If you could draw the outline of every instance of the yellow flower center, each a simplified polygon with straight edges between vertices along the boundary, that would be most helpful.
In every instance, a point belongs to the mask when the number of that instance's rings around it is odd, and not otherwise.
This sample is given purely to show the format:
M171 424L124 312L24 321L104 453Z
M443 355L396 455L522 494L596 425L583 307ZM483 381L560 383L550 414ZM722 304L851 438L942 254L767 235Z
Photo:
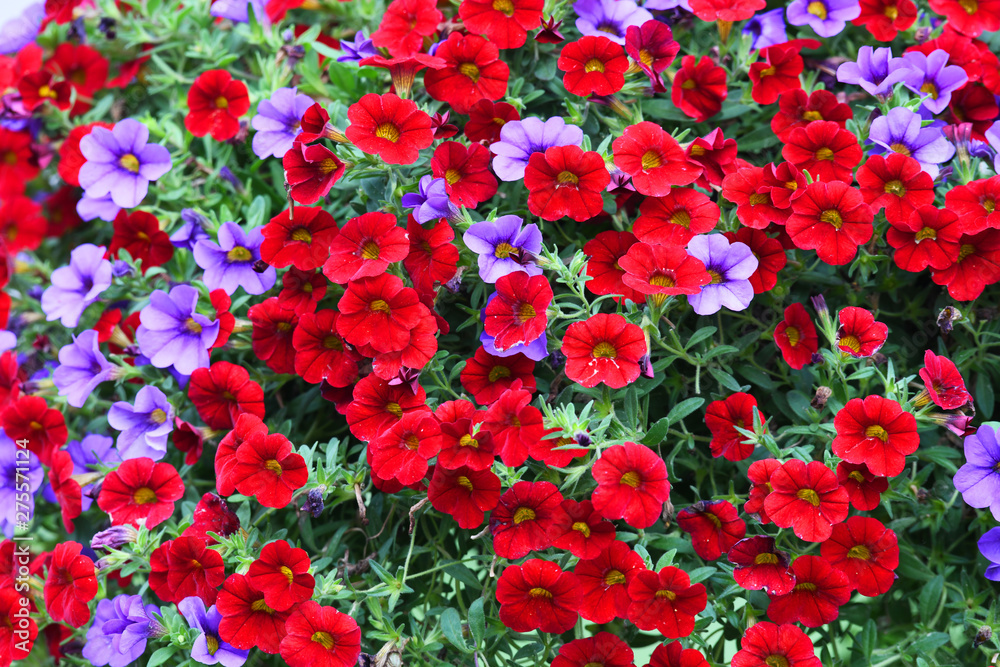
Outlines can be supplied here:
M147 487L142 487L133 492L133 500L135 504L140 505L150 504L156 502L157 498L156 493L151 489Z
M585 71L588 73L595 72L602 73L606 70L603 62L597 58L592 58L585 63Z
M669 219L671 223L679 225L686 229L690 229L691 218L690 214L684 210L674 211Z
M970 244L964 244L960 246L960 253L958 258L958 262L962 261L975 252L975 246Z
M489 382L495 382L500 379L511 377L511 372L509 368L501 365L498 365L491 368L488 375Z
M814 489L800 489L796 494L797 498L808 502L815 507L819 507L820 503L820 498Z
M398 419L402 418L403 411L400 405L394 402L390 402L385 406L385 410L391 414Z
M864 545L857 545L848 550L848 558L860 559L863 560L870 560L871 556L870 550Z
M320 644L324 649L329 651L335 647L336 643L333 637L330 633L323 631L316 631L311 637L311 641Z
M333 350L339 352L344 350L343 345L339 337L335 335L329 335L324 338L322 342L323 349Z
M526 507L519 507L515 512L513 520L516 525L518 525L526 521L530 521L536 519L536 513L532 508Z
M611 570L604 576L604 582L607 586L624 584L626 582L626 578L623 573L617 570Z
M909 148L904 144L897 142L890 145L890 149L894 152L906 156L910 156L911 152Z
M274 610L268 606L263 598L254 601L251 606L252 611L259 612L263 612L269 614L273 614Z
M207 649L210 655L214 655L218 650L220 645L217 637L210 633L206 633L206 641Z
M865 480L863 475L858 471L856 470L849 473L848 477L858 483L863 483Z
M657 273L652 276L649 280L649 282L652 286L673 288L676 284L675 279L669 275Z
M686 79L681 85L682 90L692 90L696 88L696 84L695 80L691 79Z
M977 0L959 0L959 4L965 11L970 16L974 14L978 11L978 4Z
M765 658L764 664L768 667L790 667L790 663L786 657L781 655L773 654Z
M514 13L514 6L511 0L493 0L492 5L493 9L502 13L507 17L511 17Z
M898 17L898 8L895 6L887 6L884 10L884 15L891 21L895 21Z
M294 574L291 569L284 565L279 568L280 573L285 577L288 584L292 583L294 579Z
M524 323L536 317L536 312L533 306L527 303L523 303L518 306L516 316L521 323Z
M503 242L495 246L494 253L495 257L501 259L506 259L516 250L513 246L506 242Z
M529 590L529 596L534 599L539 598L543 598L550 599L553 597L551 592L543 588L537 587Z
M757 554L753 562L758 565L765 565L763 564L772 565L777 564L779 561L778 556L773 553L768 552L764 553Z
M166 421L167 415L165 411L161 409L156 409L150 413L150 420L157 424L162 424Z
M585 538L589 538L591 534L590 526L584 522L576 522L572 524L572 530L581 533Z
M776 68L772 66L765 69L760 72L760 77L762 78L775 75L776 73Z
M653 58L649 51L645 49L640 49L639 54L639 59L641 63L647 66L652 66Z
M724 278L719 272L712 269L708 269L707 272L711 278L711 284L720 284L724 282Z
M283 470L279 462L275 459L271 459L266 461L264 467L269 471L280 477L283 472Z
M806 121L812 122L814 121L823 120L823 116L819 111L813 110L808 110L802 113L802 119Z
M930 95L931 99L936 100L939 94L938 90L935 84L931 81L927 81L919 88L920 92L926 94Z
M801 339L801 335L797 327L789 326L785 330L785 335L787 339L790 346L795 347L797 346Z
M132 173L138 173L140 169L140 164L138 159L134 154L128 153L120 157L119 162L120 166Z
M44 85L39 88L38 93L38 97L53 99L57 98L57 95L53 89L47 85Z
M449 185L453 185L458 182L461 178L461 174L458 170L453 168L448 168L445 173L445 180Z
M834 159L834 154L832 150L827 147L822 147L815 152L815 159L823 161L828 161Z
M644 153L641 159L641 164L643 171L645 171L663 166L663 161L662 157L658 151L654 149L650 149Z
M857 354L860 350L860 341L854 335L847 335L839 339L838 345L842 347L846 347Z
M480 70L474 63L468 62L459 64L458 69L460 73L468 78L474 83L476 83L480 77Z
M220 96L216 98L215 103L217 109L226 109L229 105L228 101L226 97L220 95Z
M659 599L666 599L669 601L673 601L677 598L676 593L670 590L659 590L655 593L655 597Z
M230 263L239 262L246 262L252 259L252 254L247 248L240 246L236 246L227 252L227 259Z
M642 480L636 471L629 471L624 473L620 479L620 483L633 488L637 488Z
M797 591L802 590L810 592L816 591L817 587L814 583L808 582L804 582L796 585L794 589Z
M361 246L361 257L367 260L372 260L380 258L380 249L378 244L373 240L369 240Z
M864 432L865 438L876 438L884 442L888 442L889 436L886 430L880 425L872 425L865 428Z
M459 441L459 447L469 447L478 448L478 444L479 444L471 434L463 434Z
M459 476L457 479L458 484L462 487L468 491L473 491L474 487L468 477L463 476Z
M372 301L369 307L370 311L373 312L389 313L390 309L389 305L385 300L377 299Z
M928 239L936 239L936 230L932 228L928 227L924 227L916 234L915 239L918 242Z
M401 137L401 133L398 127L392 123L382 123L376 127L375 136L394 143L399 141Z
M595 346L592 352L592 358L606 358L615 359L617 356L617 350L610 342L602 341Z
M807 12L817 17L822 20L827 20L828 12L826 4L818 0L814 0L807 5Z
M893 180L885 183L884 188L884 193L892 194L900 197L906 194L906 190L901 180Z
M411 434L403 439L403 441L407 449L414 451L419 448L419 440L416 435Z
M185 322L185 328L192 334L202 334L202 326L192 318L189 317Z
M820 216L821 221L829 224L838 230L843 226L843 220L838 210L830 209L822 212Z
M557 176L557 180L558 184L563 185L575 185L579 183L579 178L573 173L569 171L565 170L560 172Z

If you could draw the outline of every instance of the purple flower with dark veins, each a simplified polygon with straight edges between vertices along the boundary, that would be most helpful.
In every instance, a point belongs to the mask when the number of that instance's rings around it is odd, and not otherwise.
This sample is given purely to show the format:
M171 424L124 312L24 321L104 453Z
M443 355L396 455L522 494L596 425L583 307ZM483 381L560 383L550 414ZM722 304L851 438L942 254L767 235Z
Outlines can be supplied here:
M861 46L856 62L846 62L840 65L837 71L838 81L859 86L872 95L884 100L890 98L894 85L905 80L911 72L909 62L901 57L892 57L891 49L887 47L874 49L870 46Z
M365 36L364 31L359 31L354 36L352 40L340 40L340 47L346 54L337 58L337 62L358 62L366 58L375 56L380 54L374 46L371 38Z
M541 251L542 243L541 232L535 223L524 226L521 218L514 215L500 216L494 220L475 223L464 233L463 240L467 247L478 254L478 261L480 276L486 283L495 283L500 277L518 271L525 271L529 276L540 275L543 271L530 259Z
M53 373L53 380L61 396L65 396L69 405L78 408L82 407L96 387L103 382L114 378L117 368L106 359L99 348L98 333L94 330L88 330L74 338L73 342L62 347L58 353L59 365Z
M230 295L234 294L239 287L243 287L247 294L256 295L265 293L274 286L276 279L276 268L268 266L261 274L254 269L255 265L261 258L259 249L264 238L259 228L246 232L235 222L224 222L218 230L218 244L204 239L199 241L194 248L194 255L196 263L205 270L203 281L210 290L223 289Z
M239 667L245 663L250 651L237 649L222 640L219 635L219 625L223 617L214 604L206 610L204 601L198 596L189 596L177 603L177 608L191 629L199 633L192 644L191 659L203 665L221 664L225 667Z
M788 6L786 11L787 19L790 24L798 26L809 25L818 36L826 38L835 36L845 29L847 21L851 21L859 16L861 11L859 0L794 0Z
M752 36L751 50L759 50L772 45L788 42L784 17L784 7L779 7L770 11L757 14L749 19L742 29L742 34Z
M172 166L169 150L157 144L149 144L149 130L145 125L133 119L123 119L111 129L96 127L80 141L80 151L86 159L79 172L80 183L90 198L100 198L110 195L115 205L124 208L133 208L139 205L147 194L149 181L154 181L168 172Z
M706 269L712 278L712 282L703 286L700 293L688 296L688 300L695 312L700 315L710 315L716 313L723 307L733 311L742 311L748 307L754 295L749 279L758 267L758 261L748 245L738 242L730 243L723 234L696 235L689 243L687 249L690 255L702 261Z
M909 66L904 79L904 85L915 93L922 95L922 106L933 114L939 114L947 110L953 92L963 87L968 82L968 76L964 68L959 66L948 66L949 54L940 48L927 55L920 52L906 53L903 57Z
M107 417L109 425L120 432L116 443L116 447L123 460L145 457L158 461L165 456L167 449L167 439L174 427L174 410L163 392L154 386L147 385L141 388L136 396L134 404L123 401L115 402L109 410Z
M504 181L516 181L523 178L530 155L537 152L544 152L552 146L582 145L583 137L582 129L574 125L567 125L561 117L552 117L545 121L535 117L528 117L520 120L507 122L500 130L500 140L491 144L490 149L495 155L492 165L498 177Z
M953 480L955 488L961 493L966 504L974 508L989 508L996 520L1000 521L1000 441L997 436L1000 431L1000 422L987 422L980 426L974 434L965 436L963 443L966 462L956 473Z
M168 293L156 289L150 296L150 303L140 311L140 325L136 331L136 341L143 356L147 357L151 365L158 368L174 367L180 374L189 375L196 369L209 366L208 351L218 337L220 324L197 312L198 290L188 285L176 285Z
M41 304L49 322L59 319L63 326L70 328L76 327L83 312L91 304L96 302L100 296L112 283L112 263L104 258L105 248L89 244L82 244L73 249L69 265L53 271L50 278L51 285L41 295Z
M922 169L934 178L938 176L940 164L947 162L955 155L956 147L946 139L940 125L922 126L921 115L902 107L897 107L872 121L868 140L882 149L913 157L921 164Z
M298 93L295 87L278 88L269 99L262 100L257 107L257 113L251 120L251 125L257 132L252 139L252 151L261 159L269 156L283 158L286 152L291 149L295 138L299 132L301 118L314 102L308 95Z
M653 19L652 14L645 9L641 8L631 0L577 0L572 7L578 17L574 23L582 35L602 36L621 45L625 45L626 29L631 26L640 26L644 23Z
M165 636L169 632L157 618L162 612L154 605L144 605L140 595L121 594L111 599L103 599L98 602L92 626L87 632L85 645L82 652L83 656L94 667L126 667L135 663L145 651L148 639Z
M401 199L401 205L405 208L413 209L413 215L419 224L423 225L444 218L450 217L458 209L450 201L446 188L446 180L442 178L435 178L430 175L425 175L419 180L419 192L404 194Z

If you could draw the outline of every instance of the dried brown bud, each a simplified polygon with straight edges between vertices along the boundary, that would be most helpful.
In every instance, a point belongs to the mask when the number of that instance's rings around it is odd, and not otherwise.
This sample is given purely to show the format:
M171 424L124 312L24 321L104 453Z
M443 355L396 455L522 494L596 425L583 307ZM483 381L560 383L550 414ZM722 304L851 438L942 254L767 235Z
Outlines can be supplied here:
M982 625L979 629L974 640L973 647L977 648L992 638L993 633L991 627L987 625Z
M825 386L820 386L816 391L815 396L809 404L818 411L822 411L831 395L833 390Z

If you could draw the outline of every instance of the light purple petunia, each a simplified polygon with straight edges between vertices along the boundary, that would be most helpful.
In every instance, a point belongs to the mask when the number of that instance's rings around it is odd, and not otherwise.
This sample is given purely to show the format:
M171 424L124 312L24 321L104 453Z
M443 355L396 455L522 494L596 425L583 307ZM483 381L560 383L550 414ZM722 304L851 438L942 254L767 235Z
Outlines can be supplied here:
M253 11L255 19L263 25L271 25L265 9L266 0L217 0L211 4L210 15L217 18L224 18L239 23L249 23L249 11Z
M17 343L17 335L10 331L4 330L0 332L0 353L10 350L16 347Z
M581 145L583 138L582 129L574 125L569 125L560 117L554 117L544 121L535 117L528 117L520 120L507 122L500 130L500 140L491 144L490 149L495 155L492 165L497 176L504 181L516 181L523 178L530 155L536 152L543 152L553 146Z
M0 531L8 538L13 537L18 515L27 512L28 516L34 516L34 494L42 484L45 474L39 461L35 454L26 449L20 449L0 428ZM20 508L16 502L18 486L25 483L25 476L28 490L26 502L22 502Z
M198 241L212 238L204 228L208 221L204 216L193 209L188 208L181 211L182 226L172 233L169 238L173 246L177 248L184 248L188 250L193 250Z
M147 385L140 389L133 404L123 401L116 402L110 408L107 416L109 425L120 432L116 443L116 447L123 460L146 457L156 461L162 459L167 450L167 439L174 427L174 410L163 392L154 386Z
M870 94L884 100L889 98L896 84L902 82L911 74L909 61L901 57L893 57L891 49L887 47L874 49L870 46L861 46L856 62L846 62L840 65L837 71L838 81L859 86Z
M96 387L103 382L113 378L117 368L105 358L99 347L98 333L94 330L87 330L74 338L73 342L62 347L58 354L59 365L53 373L53 380L61 396L65 396L69 405L78 408L82 407Z
M1000 527L994 527L989 530L979 539L978 544L979 549L983 556L987 558L990 562L984 574L985 578L994 581L1000 581Z
M82 655L94 667L126 667L135 663L145 651L148 639L165 636L169 632L157 618L162 612L154 605L144 605L140 595L121 594L111 599L103 599L98 602L93 623L87 633Z
M946 139L940 125L933 125L922 127L921 115L902 107L897 107L872 121L868 140L885 150L911 156L921 164L922 169L933 177L937 177L939 170L938 165L949 161L955 154L955 146Z
M66 446L66 450L69 454L73 462L74 474L83 474L96 471L98 463L108 466L114 466L122 462L122 458L114 447L114 442L113 438L100 434L88 434L80 441L71 441ZM92 502L89 492L94 486L89 484L82 487L82 510L87 512Z
M987 140L988 144L979 148L979 156L992 157L995 171L1000 174L1000 121L995 121L988 130L984 133Z
M447 186L444 178L435 178L430 175L424 175L419 182L419 192L403 194L401 201L403 208L413 209L413 214L418 223L422 225L430 222L449 217L457 209L451 202L446 190Z
M995 519L1000 520L1000 442L998 438L1000 423L988 422L980 426L974 434L966 436L963 443L966 462L956 473L953 480L955 488L961 493L966 504L975 508L989 508Z
M252 150L260 159L270 156L281 158L291 149L295 138L298 134L301 118L314 102L308 95L298 93L295 87L278 88L269 99L262 100L257 107L257 113L251 120L251 125L257 132L252 139Z
M76 211L83 221L91 221L98 218L106 222L113 222L122 208L115 204L110 195L98 198L93 198L84 193L81 197L76 206Z
M39 33L46 14L44 0L5 0L4 5L0 12L0 54L15 54L23 48L35 40Z
M495 283L500 277L518 271L525 271L529 276L540 275L543 271L533 262L533 257L541 251L542 237L539 228L534 223L523 227L523 219L514 215L500 216L494 220L475 223L463 234L463 241L467 247L478 254L479 274L486 283Z
M905 53L903 57L909 66L904 82L907 88L923 96L922 106L934 114L939 114L947 110L953 92L963 87L969 79L964 68L959 66L948 66L949 54L940 48L927 55L920 52Z
M70 328L76 327L83 312L91 304L97 301L103 291L112 285L112 263L104 258L105 248L89 244L83 244L76 247L71 253L70 265L52 271L50 280L51 284L41 296L41 304L48 321L59 319L63 326Z
M788 5L786 15L789 23L798 26L809 25L818 36L826 38L835 36L844 30L847 22L857 18L861 12L859 0L794 0Z
M717 313L723 306L733 311L742 311L748 307L754 295L749 279L758 267L758 261L748 245L738 242L731 243L723 234L696 235L689 243L687 249L690 255L702 261L712 278L712 283L703 286L699 294L688 296L688 300L695 312L700 315L709 315Z
M218 631L222 616L214 604L206 610L204 601L200 597L190 596L177 603L177 607L191 629L199 633L192 645L191 654L192 660L205 665L221 664L225 667L241 667L247 660L250 651L237 649L222 640Z
M265 293L274 286L276 279L276 268L268 266L259 274L255 269L255 265L260 259L260 248L263 238L260 228L246 232L235 222L224 222L218 230L218 243L202 239L194 246L194 256L197 264L206 271L202 280L210 290L223 289L230 295L234 294L238 288L243 287L247 294L256 295Z
M355 34L352 40L340 40L340 48L346 54L337 58L337 62L358 62L365 58L378 55L378 50L373 46L373 41L370 37L366 37L364 31L360 31Z
M758 50L773 45L788 42L784 17L784 7L779 7L770 11L758 14L750 18L743 27L742 34L752 36L751 49Z
M156 289L150 296L150 302L140 313L141 323L136 332L136 340L142 353L154 367L161 368L173 367L182 375L190 375L195 369L209 366L209 350L219 335L219 323L197 312L198 290L188 285L176 285L168 293Z
M578 0L572 5L577 17L575 25L583 36L601 36L624 46L627 28L631 26L640 26L644 23L653 19L652 14L631 0Z
M648 0L642 4L643 8L654 11L664 11L677 8L683 9L686 11L691 12L689 0Z
M157 144L149 144L149 130L145 125L133 119L123 119L111 129L96 127L86 136L81 139L80 151L86 160L79 172L79 181L89 197L97 199L110 195L115 205L125 209L138 206L146 196L149 182L156 180L168 172L172 166L169 150Z

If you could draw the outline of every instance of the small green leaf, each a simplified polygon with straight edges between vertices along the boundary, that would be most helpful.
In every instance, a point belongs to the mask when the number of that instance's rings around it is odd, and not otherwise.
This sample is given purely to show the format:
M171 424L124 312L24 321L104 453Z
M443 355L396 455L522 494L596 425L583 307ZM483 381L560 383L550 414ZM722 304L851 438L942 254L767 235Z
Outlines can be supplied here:
M685 417L697 410L704 404L705 399L698 397L692 397L677 404L671 409L666 418L668 426L682 421Z
M173 654L177 652L177 647L173 646L167 646L156 650L150 657L147 663L147 667L156 667L166 662Z
M648 446L652 446L658 444L663 441L668 431L671 424L670 417L663 417L651 426L644 437L641 439L641 443Z
M440 624L445 637L457 648L461 650L465 653L471 653L472 651L468 646L463 637L463 629L461 619L459 613L453 608L447 608L441 615Z
M485 624L484 603L481 597L475 600L469 607L469 626L477 647L483 646L485 638L486 625Z
M921 618L927 624L934 615L941 599L944 584L944 580L942 576L938 575L925 584L919 595L919 607Z

